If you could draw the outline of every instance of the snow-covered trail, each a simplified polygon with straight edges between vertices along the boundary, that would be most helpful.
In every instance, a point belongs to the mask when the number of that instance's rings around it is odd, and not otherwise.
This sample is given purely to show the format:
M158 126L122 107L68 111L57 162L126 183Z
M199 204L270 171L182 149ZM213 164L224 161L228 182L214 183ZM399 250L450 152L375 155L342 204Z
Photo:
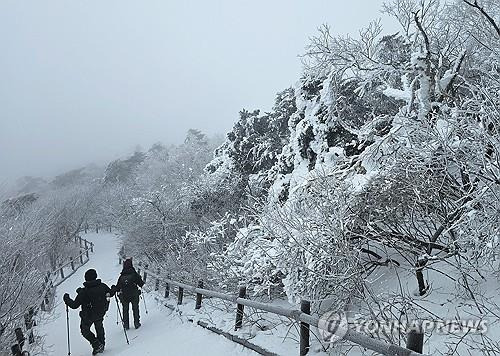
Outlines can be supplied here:
M203 355L207 356L236 355L255 355L257 354L220 336L209 332L188 322L184 322L175 314L160 305L152 298L145 294L149 314L145 314L144 306L141 300L141 319L142 327L137 330L132 328L128 332L131 345L127 345L121 325L117 325L117 310L116 303L113 299L104 322L106 334L106 349L102 355L122 355L126 356L145 355ZM67 291L73 299L76 294L76 289L82 286L84 272L91 267L98 271L98 278L110 286L115 283L121 269L118 264L117 253L119 241L116 235L103 233L101 234L88 234L84 237L95 244L94 254L90 254L90 261L65 282L58 286L56 296L56 306L45 322L39 326L39 332L46 334L44 347L48 355L67 355L66 317L65 306L62 302L62 297ZM91 355L91 348L87 341L80 335L78 310L70 310L71 356L84 356Z

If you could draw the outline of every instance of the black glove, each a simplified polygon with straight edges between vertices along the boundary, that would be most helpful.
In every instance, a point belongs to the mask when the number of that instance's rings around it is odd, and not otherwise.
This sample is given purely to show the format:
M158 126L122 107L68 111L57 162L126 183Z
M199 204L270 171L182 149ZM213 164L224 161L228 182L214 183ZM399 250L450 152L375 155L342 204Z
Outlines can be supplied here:
M142 289L138 289L138 294L141 295L142 293Z
M68 303L70 299L70 297L68 293L65 293L63 296L63 302L64 300L65 304L69 304Z

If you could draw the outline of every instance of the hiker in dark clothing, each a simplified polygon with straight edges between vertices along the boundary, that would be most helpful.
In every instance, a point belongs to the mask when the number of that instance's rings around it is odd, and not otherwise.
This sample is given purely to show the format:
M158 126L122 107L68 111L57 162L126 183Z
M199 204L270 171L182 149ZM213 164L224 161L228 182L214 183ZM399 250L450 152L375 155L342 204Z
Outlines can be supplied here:
M88 269L85 274L84 288L78 288L75 300L71 299L68 293L64 294L63 299L66 305L73 309L82 308L79 314L81 319L80 328L82 336L89 341L93 349L93 356L104 351L105 341L105 333L103 325L103 319L109 307L109 300L114 294L114 290L110 288L99 279L97 279L97 272L93 269ZM97 335L95 335L90 329L93 324Z
M141 327L139 309L139 298L141 291L137 288L143 286L144 282L141 277L136 271L132 264L132 259L130 258L123 261L123 268L116 285L116 290L123 307L123 321L125 329L129 329L129 304L132 304L132 308L134 320L134 325L136 329Z

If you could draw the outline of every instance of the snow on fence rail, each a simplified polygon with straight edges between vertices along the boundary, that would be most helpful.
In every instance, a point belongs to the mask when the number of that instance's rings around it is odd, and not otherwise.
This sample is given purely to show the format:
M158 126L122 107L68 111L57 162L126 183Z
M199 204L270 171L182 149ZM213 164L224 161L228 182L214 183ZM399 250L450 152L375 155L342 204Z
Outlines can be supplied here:
M32 344L36 341L33 332L33 328L36 324L34 318L39 309L43 311L48 311L51 306L51 302L55 296L54 289L59 285L75 273L78 269L89 261L89 251L94 253L94 244L79 236L75 236L74 242L79 246L80 251L78 255L74 257L70 257L68 261L59 265L56 269L47 272L44 278L42 285L39 302L34 306L28 308L28 312L24 316L24 333L22 327L15 328L14 333L16 342L11 347L12 355L19 356L30 356L29 350L23 350L26 342L25 332L28 336L28 344ZM68 269L70 271L64 271Z
M165 298L169 297L171 285L178 287L178 291L177 295L178 299L177 304L182 304L184 291L188 291L196 295L196 300L195 309L201 309L202 297L206 296L223 300L236 304L235 330L241 328L245 306L283 316L294 320L300 323L300 356L305 356L308 352L310 347L309 332L310 325L320 328L325 328L324 323L320 323L320 318L310 315L310 302L306 300L301 301L301 309L286 308L261 302L246 299L246 286L240 286L238 296L219 292L203 288L203 281L200 280L197 287L163 277L159 275L159 269L156 273L150 270L148 264L143 264L139 262L138 272L143 271L143 279L146 283L149 276L155 279L155 283L154 290L159 291L161 281L165 284ZM388 343L382 340L376 339L351 329L349 329L343 338L365 348L384 355L395 356L422 356L421 352L423 344L423 334L419 333L411 333L407 341L407 348ZM119 263L121 264L125 257L119 253Z

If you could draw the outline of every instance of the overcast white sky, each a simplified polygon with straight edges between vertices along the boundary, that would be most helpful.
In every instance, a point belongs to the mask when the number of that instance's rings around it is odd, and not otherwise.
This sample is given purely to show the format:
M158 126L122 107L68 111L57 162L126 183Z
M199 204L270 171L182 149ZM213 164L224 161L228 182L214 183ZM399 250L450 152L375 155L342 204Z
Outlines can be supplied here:
M130 151L138 144L146 148L154 142L179 143L189 128L198 128L208 133L227 132L237 118L239 109L270 109L276 92L294 84L299 77L301 65L297 55L301 54L310 37L322 23L329 23L336 34L355 33L371 20L382 16L379 12L383 0L221 0L217 1L203 0L0 0L0 178L28 175L50 175L94 161L102 162ZM395 31L395 25L384 21L387 32Z

